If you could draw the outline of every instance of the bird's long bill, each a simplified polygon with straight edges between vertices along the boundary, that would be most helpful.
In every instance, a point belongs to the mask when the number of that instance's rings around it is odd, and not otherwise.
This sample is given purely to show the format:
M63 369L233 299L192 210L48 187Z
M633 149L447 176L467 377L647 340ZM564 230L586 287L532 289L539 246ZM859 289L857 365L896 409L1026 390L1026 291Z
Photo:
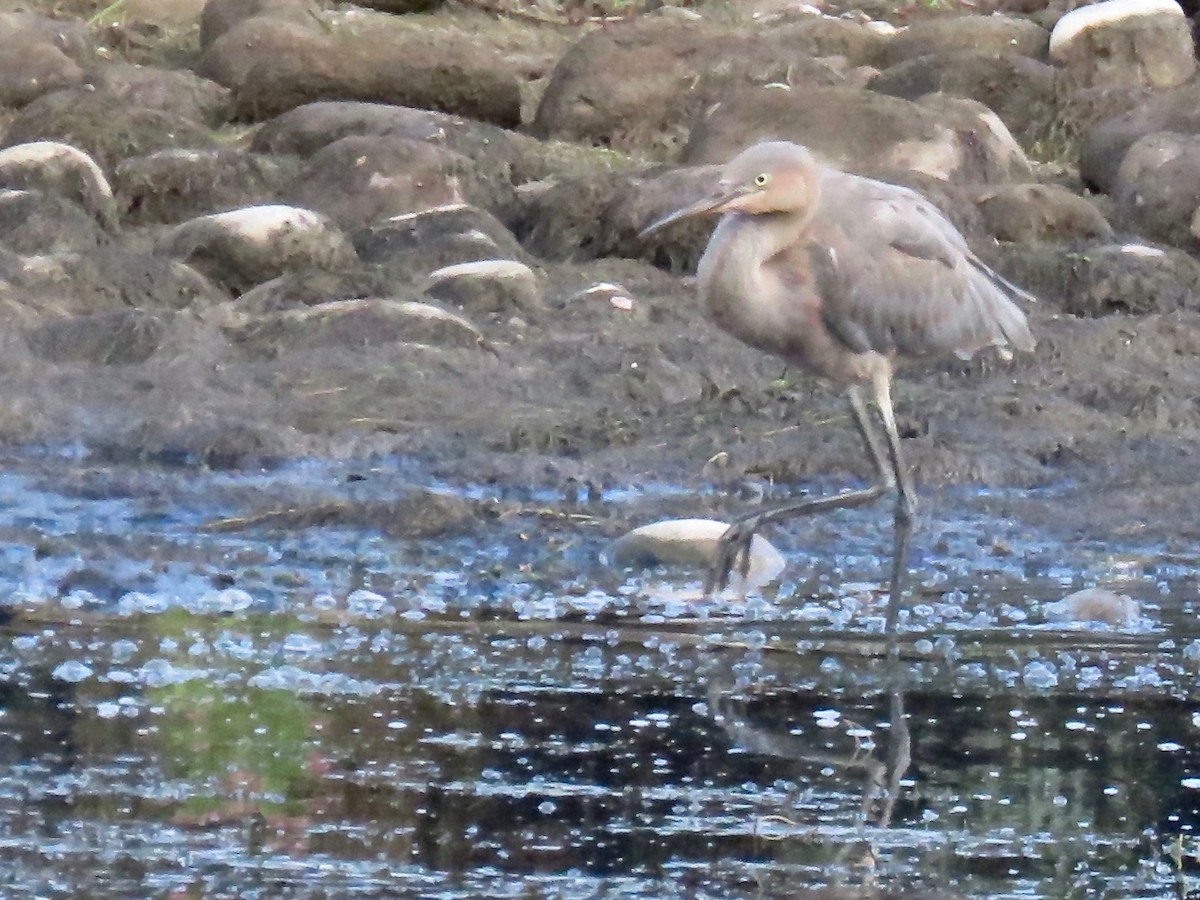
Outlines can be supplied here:
M640 232L640 237L645 238L650 236L670 225L684 219L704 215L715 214L724 211L725 206L743 195L744 191L740 187L731 189L721 188L708 196L690 205L670 213L649 225Z

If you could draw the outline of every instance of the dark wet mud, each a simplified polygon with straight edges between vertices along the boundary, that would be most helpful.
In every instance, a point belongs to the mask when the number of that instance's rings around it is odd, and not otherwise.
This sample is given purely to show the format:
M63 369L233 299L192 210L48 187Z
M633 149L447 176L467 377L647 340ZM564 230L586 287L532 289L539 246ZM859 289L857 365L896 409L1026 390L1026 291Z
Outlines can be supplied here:
M698 573L612 573L596 560L629 521L696 500L664 484L585 497L442 486L409 462L303 464L260 473L101 465L74 454L7 458L0 484L0 547L6 604L0 655L0 893L10 897L765 896L1173 897L1190 887L1192 836L1200 820L1200 637L1195 556L1153 542L1071 542L1022 513L1057 502L1050 489L1034 496L954 489L925 495L899 663L888 664L881 639L889 535L885 510L849 512L773 534L789 559L788 575L761 595L697 603ZM1141 617L1127 629L1048 623L1045 604L1093 583L1134 596ZM408 485L434 486L443 528L435 536L381 520L380 508L404 510L420 525L429 507Z

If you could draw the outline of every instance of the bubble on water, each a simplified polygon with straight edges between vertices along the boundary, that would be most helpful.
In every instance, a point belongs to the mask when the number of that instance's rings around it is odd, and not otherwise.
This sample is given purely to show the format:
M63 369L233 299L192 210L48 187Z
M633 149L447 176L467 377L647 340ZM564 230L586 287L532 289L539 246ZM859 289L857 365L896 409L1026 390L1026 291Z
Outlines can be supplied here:
M110 652L112 660L117 663L122 663L127 661L135 655L138 649L138 644L132 640L124 639L120 639L113 642L110 648Z
M60 604L64 609L71 610L77 610L89 606L95 606L100 604L99 600L95 595L88 591L80 589L71 591L65 596L60 599Z
M264 670L249 678L247 683L253 687L266 690L281 690L291 692L315 692L319 686L319 676L315 674L290 665L285 665Z
M1093 666L1085 666L1080 669L1078 675L1078 686L1082 689L1094 687L1101 683L1103 679L1103 672L1099 667Z
M928 639L923 638L918 640L914 644L914 649L918 654L925 655L930 655L934 649L934 643Z
M1068 803L1068 799L1064 796L1060 795L1056 795L1053 799L1052 802L1055 807L1065 807Z
M36 648L38 644L38 640L37 636L24 635L13 638L12 645L15 649L23 651L32 650Z
M375 618L395 614L395 609L389 602L387 598L377 593L362 588L351 593L347 598L346 603L348 611L353 615L368 618Z
M1035 689L1043 689L1055 687L1058 683L1058 676L1054 667L1043 660L1032 660L1023 668L1022 677L1026 685Z
M163 687L181 683L203 677L205 673L201 670L189 668L178 667L166 659L159 658L148 661L138 671L139 680L149 687Z
M118 703L109 701L103 701L98 704L96 710L98 716L103 719L110 719L114 718L120 714L121 708Z
M250 608L254 603L253 597L246 591L235 588L227 588L222 590L205 592L188 604L188 609L200 615L220 615L240 612Z
M1183 778L1180 782L1181 786L1190 790L1200 790L1200 777L1190 776Z
M117 613L122 616L153 615L162 613L170 607L167 601L164 597L137 592L129 592L120 597L117 603Z
M330 611L336 609L338 605L337 599L329 593L323 593L314 597L311 602L311 606L315 609L323 611Z
M824 708L813 711L813 716L816 720L818 727L830 729L838 727L841 719L841 712L835 709Z
M426 619L426 613L420 610L410 609L400 614L401 618L410 621L422 621Z
M542 815L552 815L557 809L556 804L548 800L539 803L538 810Z
M447 606L445 599L428 593L424 593L420 595L419 605L421 609L428 613L440 614L446 612Z
M1157 669L1150 665L1141 664L1137 666L1134 673L1116 681L1114 686L1123 689L1156 688L1162 686L1163 680Z
M93 671L89 666L74 660L68 660L57 666L52 672L52 677L61 681L75 683L85 680L93 675Z
M298 632L286 636L281 644L283 652L290 654L303 655L320 655L323 650L323 644L306 633Z

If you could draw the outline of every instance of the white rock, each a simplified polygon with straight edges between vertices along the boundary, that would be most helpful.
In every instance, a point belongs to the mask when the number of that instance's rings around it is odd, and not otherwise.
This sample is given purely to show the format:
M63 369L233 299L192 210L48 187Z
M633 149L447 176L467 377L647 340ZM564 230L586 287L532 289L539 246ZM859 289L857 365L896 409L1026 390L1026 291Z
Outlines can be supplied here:
M712 564L719 539L729 527L729 523L708 519L695 518L658 521L632 530L610 544L602 556L606 564L619 568L643 568L655 566L675 566L692 568L702 573ZM751 540L749 572L743 585L735 567L730 587L739 591L755 589L775 580L785 567L785 562L778 550L759 534Z
M86 209L108 226L115 226L116 218L112 188L102 169L90 155L71 145L53 141L37 141L17 145L0 150L0 186L25 188L32 187L57 193L79 200Z
M1108 624L1117 627L1128 627L1134 625L1140 616L1140 610L1137 600L1102 588L1089 588L1071 594L1059 601L1044 605L1044 613L1049 622L1095 622Z
M1088 30L1120 23L1126 20L1147 16L1163 15L1174 16L1184 19L1185 15L1177 0L1104 0L1104 2L1095 3L1072 10L1059 19L1051 33L1049 49L1051 57L1057 59L1061 57L1066 47Z

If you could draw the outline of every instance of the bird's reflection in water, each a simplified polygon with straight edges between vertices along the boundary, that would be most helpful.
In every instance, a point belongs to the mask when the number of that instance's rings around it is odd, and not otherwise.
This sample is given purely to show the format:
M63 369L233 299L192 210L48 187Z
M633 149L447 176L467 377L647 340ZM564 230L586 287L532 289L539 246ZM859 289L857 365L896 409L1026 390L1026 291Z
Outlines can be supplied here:
M838 771L861 784L860 824L864 827L863 840L847 844L838 855L837 863L871 871L875 865L875 852L866 829L886 829L892 826L906 776L912 764L911 735L905 711L903 683L894 663L890 665L887 693L888 711L886 740L878 741L877 728L858 722L831 709L823 722L818 712L818 729L805 731L790 728L790 723L763 723L751 720L746 711L746 704L736 696L731 682L710 681L707 700L710 714L735 746L746 752Z

